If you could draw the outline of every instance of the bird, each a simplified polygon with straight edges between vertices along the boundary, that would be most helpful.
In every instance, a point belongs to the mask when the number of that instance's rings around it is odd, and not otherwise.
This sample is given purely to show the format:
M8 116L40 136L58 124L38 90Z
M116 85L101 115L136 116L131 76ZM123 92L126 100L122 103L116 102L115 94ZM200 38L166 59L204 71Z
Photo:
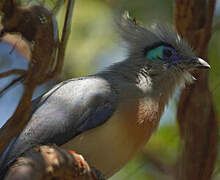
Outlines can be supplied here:
M23 130L8 146L2 154L0 160L0 172L5 172L7 168L24 152L38 145L49 144L53 143L67 150L73 150L83 155L89 164L102 172L107 179L117 172L135 156L143 147L148 141L157 128L162 114L166 105L174 93L175 89L188 83L192 83L194 79L190 72L196 69L209 69L210 65L202 59L196 56L193 50L183 38L173 29L161 23L154 23L145 27L129 16L129 13L124 13L116 23L118 31L122 39L126 42L128 53L125 59L110 66L103 70L92 75L67 80L60 83L43 95L33 101L32 115L27 125Z

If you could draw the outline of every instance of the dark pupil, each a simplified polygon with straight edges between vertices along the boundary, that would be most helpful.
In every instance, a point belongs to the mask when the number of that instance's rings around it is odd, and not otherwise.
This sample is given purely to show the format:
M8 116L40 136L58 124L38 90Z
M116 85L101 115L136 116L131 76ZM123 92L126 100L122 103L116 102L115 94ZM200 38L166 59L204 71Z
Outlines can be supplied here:
M163 55L166 57L171 57L172 55L172 54L171 50L167 49L166 48L163 52Z

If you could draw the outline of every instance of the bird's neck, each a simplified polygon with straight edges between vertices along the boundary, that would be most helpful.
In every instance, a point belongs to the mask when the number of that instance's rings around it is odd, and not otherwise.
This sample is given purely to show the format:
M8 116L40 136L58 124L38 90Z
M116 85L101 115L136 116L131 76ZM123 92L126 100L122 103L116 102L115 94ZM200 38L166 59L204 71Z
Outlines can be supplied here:
M115 89L122 99L123 98L131 98L139 96L143 95L142 94L142 93L136 84L137 84L137 70L134 65L126 60L114 64L97 74L99 76L100 76L106 80L111 84L113 89Z
M192 76L188 74L190 73L175 71L167 71L160 68L154 67L152 65L146 66L135 64L136 62L129 60L124 61L120 62L113 65L108 68L100 73L102 77L110 81L113 86L118 90L122 97L125 96L125 98L130 97L145 97L153 99L158 100L158 98L163 99L164 104L167 104L169 99L173 94L176 88L180 86L185 84L185 82Z

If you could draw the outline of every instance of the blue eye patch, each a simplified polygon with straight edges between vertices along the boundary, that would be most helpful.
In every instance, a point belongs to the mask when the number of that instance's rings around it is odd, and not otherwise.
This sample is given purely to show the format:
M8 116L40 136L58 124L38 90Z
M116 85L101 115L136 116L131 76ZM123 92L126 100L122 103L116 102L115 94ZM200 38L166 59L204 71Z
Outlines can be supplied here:
M169 67L173 66L171 65L177 65L175 64L179 61L181 61L181 59L176 51L172 46L163 44L162 45L158 45L153 48L149 49L146 53L145 57L148 59L153 60L159 60L167 62Z
M163 45L160 46L155 48L147 52L146 56L148 59L152 59L153 60L158 59L162 60L163 56L163 49L164 49Z

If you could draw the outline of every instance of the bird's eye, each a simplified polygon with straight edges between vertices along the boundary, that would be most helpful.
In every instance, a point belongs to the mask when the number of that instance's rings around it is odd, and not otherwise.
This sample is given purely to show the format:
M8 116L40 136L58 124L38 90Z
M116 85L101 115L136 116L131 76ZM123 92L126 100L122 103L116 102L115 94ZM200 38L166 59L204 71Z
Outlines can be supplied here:
M164 49L163 52L163 56L168 58L172 56L172 51L169 49Z
M163 56L163 46L161 45L159 46L154 48L148 51L147 52L146 57L147 59L156 60L157 59L162 60Z
M151 49L152 50L148 50L146 56L147 59L156 60L170 60L174 58L176 58L177 54L175 50L175 49L168 45L160 45L156 47Z

